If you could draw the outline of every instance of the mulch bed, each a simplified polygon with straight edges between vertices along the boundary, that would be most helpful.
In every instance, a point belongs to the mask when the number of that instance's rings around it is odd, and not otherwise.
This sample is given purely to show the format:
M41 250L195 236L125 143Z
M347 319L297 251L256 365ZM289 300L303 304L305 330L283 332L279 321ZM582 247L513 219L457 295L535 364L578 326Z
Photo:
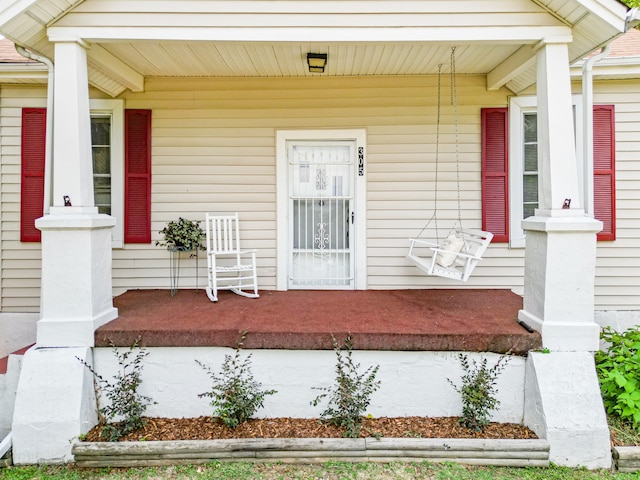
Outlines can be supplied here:
M207 416L193 418L147 418L145 427L122 437L119 441L199 440L245 438L343 438L343 430L335 426L320 422L316 419L284 418L252 419L233 429L226 426L220 421ZM361 437L424 438L475 438L498 439L534 439L538 438L531 430L522 425L510 423L491 423L481 432L476 432L460 425L458 417L410 417L384 418L363 418ZM84 441L94 442L103 441L100 437L101 426L96 426L85 436Z

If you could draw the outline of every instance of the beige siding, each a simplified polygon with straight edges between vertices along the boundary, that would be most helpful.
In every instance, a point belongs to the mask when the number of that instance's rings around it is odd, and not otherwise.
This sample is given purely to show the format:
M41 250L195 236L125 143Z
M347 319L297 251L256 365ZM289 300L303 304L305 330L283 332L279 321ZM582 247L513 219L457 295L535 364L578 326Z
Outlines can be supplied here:
M356 78L268 79L147 79L145 93L123 95L127 108L151 109L153 153L152 220L153 240L159 238L158 231L169 221L180 216L203 220L205 212L240 211L245 247L258 249L260 285L264 289L275 288L276 244L276 179L275 134L278 129L366 128L367 134L366 176L367 220L367 247L368 288L482 287L522 289L524 249L510 249L504 244L492 244L468 284L456 284L424 275L405 261L410 236L418 235L434 211L435 150L437 82L433 77L364 77ZM618 146L618 241L598 245L597 307L601 309L637 309L640 259L638 252L640 229L639 165L640 87L629 82L596 86L596 102L616 103ZM34 311L38 309L40 254L38 245L19 243L19 143L21 106L44 106L45 90L4 86L1 105L1 211L2 310L7 311ZM438 218L445 233L457 215L456 136L460 171L462 218L465 227L481 227L480 138L480 108L487 106L507 106L508 91L486 92L483 77L461 76L458 81L458 132L454 127L454 111L448 103L448 81L444 81L440 153ZM129 245L113 251L113 285L116 293L132 288L169 288L169 255L165 249L151 245ZM195 259L182 258L181 286L195 286ZM205 284L205 257L199 256L199 287Z
M39 243L20 243L20 192L21 172L20 161L21 109L25 107L46 107L46 88L16 87L2 85L0 92L0 303L0 310L7 312L37 312L39 308L41 255Z
M616 134L616 182L617 196L616 201L617 239L612 242L599 242L597 254L596 291L596 308L604 310L640 310L640 85L636 79L616 82L596 82L594 86L594 103L615 104Z
M157 232L168 221L179 216L203 218L206 211L240 211L247 247L259 249L260 284L264 288L275 288L276 214L276 179L275 132L279 129L306 128L367 128L367 220L368 288L403 288L454 285L449 282L427 277L406 262L409 237L418 234L434 211L433 196L437 107L437 82L435 77L365 77L359 78L191 80L171 79L149 79L144 93L126 95L127 108L149 108L153 110L153 231ZM459 153L462 217L464 226L480 228L481 224L480 158L480 107L507 105L506 91L486 93L482 77L459 77L458 84ZM448 77L443 87L438 216L445 234L457 214L454 111L449 102ZM156 247L138 257L128 248L114 253L114 285L120 288L141 288L168 285L168 254ZM523 251L509 251L505 246L494 245L470 282L460 287L521 287ZM201 273L204 278L204 263L200 261ZM133 261L137 269L132 277Z

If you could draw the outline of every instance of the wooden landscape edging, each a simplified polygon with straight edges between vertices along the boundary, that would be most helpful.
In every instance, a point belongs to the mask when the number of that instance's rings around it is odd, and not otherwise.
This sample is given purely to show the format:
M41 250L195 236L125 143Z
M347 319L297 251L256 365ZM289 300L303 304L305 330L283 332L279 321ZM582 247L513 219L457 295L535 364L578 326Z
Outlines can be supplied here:
M614 446L612 450L614 463L618 471L623 472L635 472L640 471L640 447L634 446Z
M71 449L78 467L116 467L157 466L183 464L202 464L217 461L281 462L292 463L320 463L332 460L353 462L366 461L378 462L409 461L453 462L477 465L506 466L549 466L549 443L542 439L461 439L375 438L342 439L332 438L309 438L303 439L285 438L281 439L239 439L130 442L76 442Z

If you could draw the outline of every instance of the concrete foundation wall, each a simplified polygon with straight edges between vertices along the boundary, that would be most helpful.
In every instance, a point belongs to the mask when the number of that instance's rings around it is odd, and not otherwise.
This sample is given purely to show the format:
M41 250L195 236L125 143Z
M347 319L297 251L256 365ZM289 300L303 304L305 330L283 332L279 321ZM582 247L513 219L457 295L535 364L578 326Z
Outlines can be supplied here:
M36 324L40 315L36 313L0 313L0 358L4 357L22 348L35 343L36 339Z
M381 365L376 378L382 382L380 388L372 397L372 401L367 413L376 416L460 416L462 408L460 397L446 379L450 379L457 385L461 385L460 379L463 372L456 352L419 352L353 351L353 360L361 365L361 372L370 366ZM158 348L148 348L149 355L144 359L143 380L139 392L150 397L158 404L150 406L147 412L148 416L179 417L193 417L213 414L207 398L199 398L198 394L210 391L212 384L206 372L194 360L200 361L216 372L220 370L225 354L234 354L233 349L215 347L205 348ZM257 413L258 417L286 417L309 418L318 417L325 405L313 407L309 404L320 392L312 388L330 386L334 383L336 358L334 351L246 350L241 355L252 355L251 363L255 380L261 383L264 389L276 389L277 393L266 398L264 408ZM523 418L525 358L510 357L507 366L497 380L498 399L502 402L493 417L496 421L521 423ZM96 370L105 378L111 379L119 364L110 348L94 348L94 362ZM487 357L489 366L495 365L500 355L489 353L469 353L469 357L478 361Z

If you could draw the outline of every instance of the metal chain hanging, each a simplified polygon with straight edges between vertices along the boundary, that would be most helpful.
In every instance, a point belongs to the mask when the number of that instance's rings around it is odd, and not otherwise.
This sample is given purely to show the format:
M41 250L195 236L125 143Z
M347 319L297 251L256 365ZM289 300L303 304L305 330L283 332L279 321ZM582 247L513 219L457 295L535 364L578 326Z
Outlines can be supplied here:
M457 97L456 66L455 53L456 47L452 47L450 59L451 65L451 100L454 112L454 127L455 137L454 141L455 149L456 175L457 204L458 224L458 228L462 229L461 206L460 172L459 149L459 126Z
M455 53L456 47L452 47L450 58L450 99L454 112L454 139L455 149L457 204L457 224L458 228L462 229L461 203L460 180L459 151L459 123L457 103L457 93L456 74ZM434 195L434 208L432 216L425 225L417 236L419 239L432 221L434 221L436 243L440 242L437 207L438 207L439 164L440 142L441 110L441 82L443 65L441 62L438 66L437 99L436 133L435 150L435 172ZM455 224L451 230L455 230Z

